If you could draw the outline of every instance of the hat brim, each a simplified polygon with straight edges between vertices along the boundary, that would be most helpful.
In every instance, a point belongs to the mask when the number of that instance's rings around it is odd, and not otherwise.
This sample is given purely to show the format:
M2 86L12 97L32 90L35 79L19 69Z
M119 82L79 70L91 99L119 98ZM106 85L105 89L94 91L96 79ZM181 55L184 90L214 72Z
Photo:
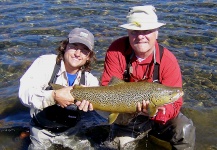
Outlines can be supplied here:
M69 43L80 43L86 45L89 49L89 50L93 51L93 46L90 44L91 43L83 38L81 38L77 36L73 36L69 38Z
M159 23L154 23L146 24L148 23L137 25L133 23L131 23L120 25L120 27L130 30L149 30L156 29L166 24L162 23L157 22Z

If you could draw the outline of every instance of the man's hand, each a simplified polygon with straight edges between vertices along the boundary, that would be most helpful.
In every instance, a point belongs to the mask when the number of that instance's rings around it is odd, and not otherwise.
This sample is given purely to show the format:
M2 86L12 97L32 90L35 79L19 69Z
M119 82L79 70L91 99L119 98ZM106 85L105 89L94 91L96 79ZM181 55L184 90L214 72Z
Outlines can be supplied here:
M83 101L77 101L75 104L78 106L79 110L83 110L85 112L89 111L93 111L93 106L90 102L86 100L81 100ZM79 86L86 87L85 85L81 85Z
M149 101L147 101L143 100L142 105L139 101L137 104L137 110L138 112L142 112L144 114L142 115L149 116L148 111L148 109ZM159 111L162 111L163 115L164 113L165 115L166 111L165 107L161 106L162 107L158 107L155 114Z
M58 105L59 104L62 108L69 106L67 105L70 105L74 103L74 99L70 93L70 90L74 87L69 86L71 87L65 87L61 89L57 90L55 90L53 91L53 95L54 99Z
M81 101L77 101L75 104L78 106L79 110L82 110L86 112L89 111L87 110L92 111L93 110L93 106L89 101L83 100Z

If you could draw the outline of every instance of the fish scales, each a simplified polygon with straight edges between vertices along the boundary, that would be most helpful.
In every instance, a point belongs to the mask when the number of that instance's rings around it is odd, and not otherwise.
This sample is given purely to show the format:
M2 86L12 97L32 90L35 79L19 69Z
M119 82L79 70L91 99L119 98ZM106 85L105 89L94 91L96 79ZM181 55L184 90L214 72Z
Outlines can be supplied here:
M107 111L118 112L124 112L131 113L136 111L136 105L138 102L142 102L144 100L149 101L155 94L155 97L160 97L161 93L157 92L155 92L159 87L154 84L152 84L141 82L137 82L137 84L128 83L125 83L126 85L122 85L122 84L112 86L94 87L85 87L85 89L80 87L76 88L76 85L74 88L71 93L76 100L85 100L83 99L90 101L93 105L95 109ZM127 84L131 85L127 86Z
M107 86L89 87L75 86L71 91L72 96L77 100L87 100L92 103L94 109L99 110L111 112L109 119L109 123L113 123L117 117L119 113L136 113L136 107L138 102L142 102L144 100L149 102L148 109L148 113L151 118L155 115L157 108L166 104L172 103L181 97L183 94L182 88L178 87L171 87L156 83L144 82L125 82L116 78L116 79ZM53 89L63 88L56 85L52 85Z
M85 88L85 92L84 93L84 89L75 87L72 91L72 95L78 100L82 100L84 99L88 100L93 104L94 108L94 109L98 109L100 110L117 112L117 109L124 111L125 111L126 108L130 108L134 101L131 101L127 102L126 100L130 98L130 95L132 98L132 96L127 90L129 89L122 87L123 88L115 86L117 87L104 86L106 87L98 88L100 87L88 88L90 87ZM128 112L134 112L135 110L134 108L132 111L128 110ZM119 109L122 108L124 109Z

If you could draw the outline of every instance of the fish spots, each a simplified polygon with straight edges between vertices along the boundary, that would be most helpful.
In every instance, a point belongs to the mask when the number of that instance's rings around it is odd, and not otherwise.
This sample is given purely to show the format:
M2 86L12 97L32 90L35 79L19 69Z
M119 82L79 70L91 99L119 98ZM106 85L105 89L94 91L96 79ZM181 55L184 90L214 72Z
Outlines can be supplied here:
M88 87L83 87L75 88L71 91L73 95L76 100L87 100L93 104L93 108L97 110L99 110L118 113L132 113L136 112L136 106L139 101L140 103L144 100L149 102L149 109L150 115L154 115L156 107L159 107L169 103L171 103L175 101L183 95L182 89L180 88L164 86L164 85L156 83L144 82L119 82L117 78L115 81L114 79L111 86Z

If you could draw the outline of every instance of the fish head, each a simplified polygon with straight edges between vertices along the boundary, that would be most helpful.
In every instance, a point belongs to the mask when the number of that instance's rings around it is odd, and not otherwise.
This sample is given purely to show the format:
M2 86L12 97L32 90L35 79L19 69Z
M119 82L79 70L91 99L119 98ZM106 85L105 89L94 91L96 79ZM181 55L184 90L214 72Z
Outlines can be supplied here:
M184 93L182 89L183 88L178 87L174 87L160 88L161 87L157 88L156 93L156 95L155 93L150 101L156 106L162 106L166 104L172 103L174 102L184 95Z
M178 88L174 89L174 90L170 92L171 97L170 98L171 101L173 102L177 100L184 95L184 93L182 89L183 88Z
M162 86L164 85L160 86L158 84L158 87L153 90L153 93L151 97L150 98L148 108L148 113L150 117L156 116L155 115L157 111L157 108L163 106L167 104L172 103L179 99L184 94L182 90L182 88L170 87Z

